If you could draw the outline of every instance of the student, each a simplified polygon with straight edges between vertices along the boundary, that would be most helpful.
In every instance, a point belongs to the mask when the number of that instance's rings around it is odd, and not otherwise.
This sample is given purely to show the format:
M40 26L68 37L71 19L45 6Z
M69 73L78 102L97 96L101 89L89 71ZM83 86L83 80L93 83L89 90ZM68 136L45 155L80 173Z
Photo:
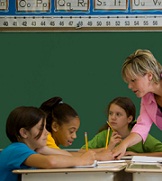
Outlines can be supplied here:
M77 113L71 106L66 103L64 103L61 97L54 97L50 99L42 103L43 104L39 107L47 114L46 124L46 128L49 132L47 139L47 146L51 148L57 148L61 151L62 151L59 147L61 144L65 147L71 146L73 142L77 137L77 132L79 128L80 124L80 119ZM110 160L114 159L114 158L111 151L105 149L100 152L99 151L96 155L96 159L99 160ZM83 153L79 152L70 152L71 155L75 156L79 156ZM40 149L39 152L41 152Z
M77 137L77 132L79 128L80 124L80 119L77 113L71 106L66 103L64 103L61 97L54 97L42 103L40 107L47 115L46 124L46 129L47 129L49 133L47 139L47 146L51 148L56 148L60 149L59 146L61 145L65 147L71 146L73 142Z
M33 107L27 107L21 106L23 107L18 107L13 110L9 115L6 125L6 132L7 136L10 140L12 142L9 146L2 150L0 154L0 180L3 181L10 181L8 180L17 181L18 179L18 175L12 173L12 170L17 169L25 169L33 167L34 168L48 168L48 169L52 168L71 167L81 165L88 165L93 163L95 159L95 154L93 151L89 151L79 157L68 156L56 154L54 155L46 155L37 153L35 150L42 147L46 145L46 141L48 132L45 127L46 125L46 118L45 113L41 110L37 108Z
M136 111L135 106L131 100L127 97L117 97L110 102L107 109L108 119L109 124L111 127L109 137L108 139L109 141L108 149L112 149L118 144L125 138L129 136L131 130L135 123L136 123L135 118ZM142 141L138 143L131 147L127 148L127 151L125 155L139 155L158 156L162 156L162 144L161 142L150 135L148 135L146 141L143 143ZM91 140L88 143L89 148L92 149L105 148L106 144L105 146L107 136L108 128L108 124L106 123L100 130L98 134ZM85 145L81 148L85 150Z
M133 128L130 135L120 143L120 145L115 148L114 147L113 153L116 158L119 159L124 155L127 148L141 141L145 142L148 134L153 123L160 129L162 130L162 67L160 63L156 60L152 53L148 50L141 50L139 49L129 56L126 59L122 67L122 76L125 82L128 83L128 88L130 89L135 93L137 97L142 98L141 103L140 114L137 120L137 123Z

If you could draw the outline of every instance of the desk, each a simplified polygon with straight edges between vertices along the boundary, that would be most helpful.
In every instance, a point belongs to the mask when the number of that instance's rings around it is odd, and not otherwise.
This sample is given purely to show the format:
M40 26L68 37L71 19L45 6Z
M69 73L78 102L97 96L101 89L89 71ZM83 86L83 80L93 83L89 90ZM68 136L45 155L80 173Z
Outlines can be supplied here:
M105 167L99 168L101 167L87 168L72 168L52 169L35 169L17 170L13 170L13 173L20 174L21 174L21 181L51 181L55 180L60 181L66 180L67 181L111 181L131 181L130 179L126 179L126 177L121 175L125 174L124 169L125 168L127 164L123 163L119 163L115 165L111 163L109 167Z
M125 171L133 174L132 177L133 181L161 181L162 179L162 167L161 165L157 163L158 164L146 163L148 164L142 163L132 163L126 167Z

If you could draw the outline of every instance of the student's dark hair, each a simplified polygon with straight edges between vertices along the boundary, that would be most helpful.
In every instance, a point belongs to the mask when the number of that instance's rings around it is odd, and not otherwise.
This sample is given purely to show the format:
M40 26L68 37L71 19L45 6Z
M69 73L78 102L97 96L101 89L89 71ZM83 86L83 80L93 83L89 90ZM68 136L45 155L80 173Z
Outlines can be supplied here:
M76 111L69 105L63 102L61 97L54 97L50 99L42 103L43 104L39 107L47 114L46 123L46 128L50 133L52 130L51 126L53 121L54 122L55 122L61 126L62 124L67 123L69 122L69 118L78 117L78 115Z
M136 108L134 104L130 98L126 97L117 97L111 101L108 105L107 110L107 115L109 115L110 106L113 104L115 104L122 108L123 109L124 109L127 115L127 117L131 116L133 117L131 122L129 124L129 128L131 128L135 125L136 121L135 119L136 113ZM99 129L99 133L100 132L108 128L108 124L106 123L104 126Z
M21 128L24 128L29 131L29 130L33 127L41 120L42 120L42 128L38 135L34 138L39 139L43 131L44 125L45 125L46 115L41 109L34 107L30 107L22 106L14 109L9 115L7 119L6 126L6 134L10 141L13 142L18 142L19 138L21 138L21 136L19 132Z

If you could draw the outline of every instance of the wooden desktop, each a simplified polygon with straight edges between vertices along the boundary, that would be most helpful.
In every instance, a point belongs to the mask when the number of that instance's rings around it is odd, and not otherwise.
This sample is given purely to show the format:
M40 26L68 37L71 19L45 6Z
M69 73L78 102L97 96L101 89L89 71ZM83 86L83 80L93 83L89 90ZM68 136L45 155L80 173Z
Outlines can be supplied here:
M13 173L22 175L21 176L21 181L53 181L54 179L58 181L64 181L62 180L71 181L107 181L105 180L114 181L126 181L125 179L126 177L120 175L125 175L124 168L125 168L127 164L125 163L113 163L108 166L102 167L86 168L71 168L51 169L30 169L22 170L24 169L18 170L13 170ZM128 178L127 181L130 181Z

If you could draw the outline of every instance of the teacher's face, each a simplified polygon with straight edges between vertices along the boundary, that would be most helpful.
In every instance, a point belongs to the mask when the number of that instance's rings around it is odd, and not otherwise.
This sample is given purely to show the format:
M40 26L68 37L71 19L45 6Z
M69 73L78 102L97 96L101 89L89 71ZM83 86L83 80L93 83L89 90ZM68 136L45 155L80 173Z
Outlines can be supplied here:
M136 96L140 98L144 96L146 94L151 91L151 84L152 82L150 81L149 74L145 74L144 76L136 76L135 78L127 77L128 88L132 90L136 95Z

